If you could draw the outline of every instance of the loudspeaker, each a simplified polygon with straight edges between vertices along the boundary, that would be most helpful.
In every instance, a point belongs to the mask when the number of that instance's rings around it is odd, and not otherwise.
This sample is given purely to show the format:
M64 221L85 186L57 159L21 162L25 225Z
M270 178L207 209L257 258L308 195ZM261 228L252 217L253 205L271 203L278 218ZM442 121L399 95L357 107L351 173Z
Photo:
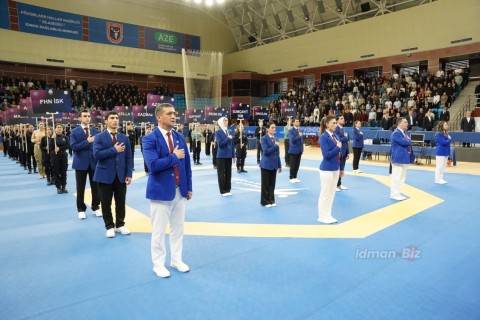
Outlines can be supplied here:
M361 4L361 10L362 12L366 12L370 11L371 7L370 9L370 5L367 1L366 3Z
M255 37L253 36L249 36L248 39L251 43L256 42L257 41Z

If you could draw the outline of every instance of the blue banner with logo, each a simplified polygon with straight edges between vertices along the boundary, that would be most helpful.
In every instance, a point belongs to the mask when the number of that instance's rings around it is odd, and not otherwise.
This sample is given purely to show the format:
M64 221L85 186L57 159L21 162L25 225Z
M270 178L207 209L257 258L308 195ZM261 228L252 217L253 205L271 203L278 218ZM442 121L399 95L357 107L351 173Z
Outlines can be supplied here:
M116 45L135 48L139 48L139 26L107 20L97 18L89 17L89 41L98 43Z
M83 23L81 15L73 14L20 3L17 3L19 31L41 35L78 40L82 40L82 35Z
M0 28L5 29L10 29L10 23L8 5L8 0L0 0Z

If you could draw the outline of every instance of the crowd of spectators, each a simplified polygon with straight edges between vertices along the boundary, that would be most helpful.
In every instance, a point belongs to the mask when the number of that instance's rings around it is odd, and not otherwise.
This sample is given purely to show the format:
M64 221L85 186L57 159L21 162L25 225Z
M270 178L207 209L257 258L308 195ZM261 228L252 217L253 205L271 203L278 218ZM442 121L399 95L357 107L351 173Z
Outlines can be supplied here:
M4 76L0 82L0 95L1 101L0 106L0 110L18 107L20 99L29 97L29 90L47 90L51 88L58 89L69 90L72 100L72 111L77 112L82 109L105 110L111 110L116 106L125 106L146 105L148 93L173 97L173 91L167 86L156 86L148 92L141 92L135 83L125 84L109 83L95 87L89 87L87 80L76 80L72 79L68 80L55 79L53 84L49 85L43 79L24 78L22 77L16 78Z
M286 124L286 119L280 116L282 103L294 103L297 108L297 116L300 120L302 126L319 126L322 116L344 114L346 125L351 127L356 120L361 121L363 126L391 128L395 122L395 118L407 116L410 110L416 120L413 125L423 128L425 115L430 109L435 121L439 120L445 112L444 108L448 110L468 81L468 70L450 70L446 74L441 70L434 75L425 72L402 75L394 74L388 78L383 76L375 77L355 77L346 81L322 81L315 85L298 84L268 104L270 120L282 125Z

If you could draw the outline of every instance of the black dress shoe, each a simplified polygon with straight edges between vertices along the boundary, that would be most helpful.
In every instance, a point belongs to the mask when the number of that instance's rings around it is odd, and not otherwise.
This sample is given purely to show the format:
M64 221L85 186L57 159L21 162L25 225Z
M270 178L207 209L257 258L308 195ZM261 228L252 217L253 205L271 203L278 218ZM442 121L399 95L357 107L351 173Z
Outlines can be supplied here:
M197 161L197 165L202 165L202 163L198 162Z
M240 171L240 172L245 173L249 172L247 171L242 168Z
M62 194L63 192L61 188L57 188L57 194Z
M62 189L62 193L68 193L68 191L64 186Z
M34 173L38 173L38 171L36 170L34 170Z
M32 174L32 172L33 171L29 170L28 174Z
M237 173L241 173L241 169L239 168L237 168Z

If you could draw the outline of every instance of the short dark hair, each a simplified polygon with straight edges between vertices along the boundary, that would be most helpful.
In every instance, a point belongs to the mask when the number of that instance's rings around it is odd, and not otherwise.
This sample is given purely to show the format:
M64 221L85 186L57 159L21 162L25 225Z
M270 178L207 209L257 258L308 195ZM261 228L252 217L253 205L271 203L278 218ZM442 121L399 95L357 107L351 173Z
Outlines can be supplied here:
M269 128L272 126L270 125L276 125L273 121L269 121L268 123L267 121L266 127Z
M87 109L83 109L79 111L78 116L81 117L82 113L86 113L90 114L90 111Z
M108 120L109 116L113 115L117 115L118 117L118 113L117 113L114 111L109 111L105 116L105 120Z
M406 119L405 117L400 117L398 118L396 123L398 124L396 125L400 124L403 120L407 120Z
M164 108L169 107L175 108L174 107L172 104L168 103L162 103L158 105L157 105L155 109L155 116L160 115L163 113Z

